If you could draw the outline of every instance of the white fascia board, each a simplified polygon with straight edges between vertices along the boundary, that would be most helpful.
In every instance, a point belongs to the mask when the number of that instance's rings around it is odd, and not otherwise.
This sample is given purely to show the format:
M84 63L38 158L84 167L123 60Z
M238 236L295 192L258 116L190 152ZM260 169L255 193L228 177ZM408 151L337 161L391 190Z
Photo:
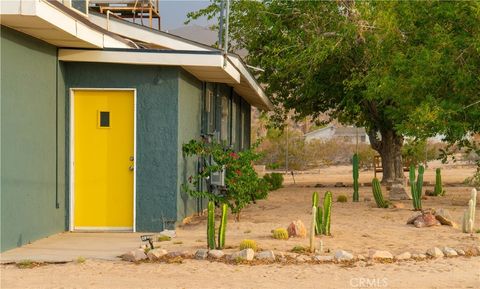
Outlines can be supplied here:
M123 64L146 65L197 67L215 67L221 69L231 78L237 83L240 83L241 75L232 65L223 66L224 62L223 56L219 54L191 53L171 52L163 52L141 51L137 50L125 51L93 50L65 49L59 49L59 60L67 62L88 62L111 63Z
M270 111L271 110L273 109L273 105L265 94L263 90L247 69L243 63L243 62L239 60L236 56L229 55L228 58L236 67L239 71L243 79L245 79L248 85L255 93L260 99L262 103L264 103L266 108L267 107Z
M107 20L106 16L89 13L89 20L93 23L113 33L115 33L121 36L140 41L153 44L170 49L175 50L209 51L214 51L218 49L208 47L203 45L198 45L194 43L190 43L189 41L180 39L175 36L171 36L163 32L159 32L149 29L140 26L123 20L119 20L111 17Z

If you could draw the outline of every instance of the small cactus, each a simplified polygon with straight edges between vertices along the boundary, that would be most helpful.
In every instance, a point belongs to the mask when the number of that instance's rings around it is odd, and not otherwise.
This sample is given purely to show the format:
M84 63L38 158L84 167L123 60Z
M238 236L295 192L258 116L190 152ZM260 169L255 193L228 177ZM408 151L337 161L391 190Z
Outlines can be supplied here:
M317 207L316 216L316 234L319 235L323 234L323 224L322 226L323 220L323 210L321 206L319 206Z
M339 195L337 198L337 202L339 202L343 203L348 201L347 196L343 195Z
M249 248L253 250L253 251L257 251L258 248L257 244L254 240L246 239L244 240L242 240L240 244L240 250L248 249Z
M471 198L469 201L467 210L465 210L463 219L462 224L462 232L467 233L473 233L474 229L475 216L476 212L476 202L477 192L475 188L473 188L471 194Z
M218 245L217 249L223 249L225 245L225 240L227 221L227 208L228 208L227 204L224 203L222 206L222 213L220 225L218 235Z
M324 200L323 211L323 217L322 230L323 234L328 235L330 235L331 214L332 197L332 193L328 190L325 194Z
M353 190L354 188L353 197L352 199L354 203L359 201L359 180L358 182L359 176L359 159L357 154L355 153L353 156L352 162L353 166Z
M436 175L434 191L434 195L437 196L443 196L444 194L443 186L442 185L441 170L442 169L438 168L436 170Z
M424 167L420 165L419 167L418 174L418 179L416 182L415 167L411 164L409 171L409 178L412 197L413 207L414 205L414 210L420 210L422 209L421 198L423 183L423 179Z
M312 205L311 227L310 225L310 252L314 252L315 251L315 247L314 243L315 239L316 223L317 213L317 207Z
M372 189L375 200L376 203L378 208L388 208L388 205L384 200L380 184L379 180L376 178L375 177L372 181Z
M314 192L312 195L312 206L318 207L318 192Z
M286 229L284 228L278 228L274 230L273 231L273 238L276 239L285 240L289 239L288 233Z
M211 249L215 249L215 206L213 201L209 201L208 206L208 211L207 232L207 238L208 248Z

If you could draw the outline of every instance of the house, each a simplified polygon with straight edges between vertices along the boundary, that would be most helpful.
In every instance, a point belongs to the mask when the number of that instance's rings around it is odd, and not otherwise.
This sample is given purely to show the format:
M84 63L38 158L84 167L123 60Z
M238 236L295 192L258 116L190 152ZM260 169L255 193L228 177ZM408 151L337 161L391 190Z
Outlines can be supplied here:
M326 141L333 140L337 140L342 141L347 143L356 144L358 139L358 144L370 144L369 138L364 128L359 128L351 126L328 125L328 126L309 132L304 135L306 141L308 142L314 140Z
M272 105L241 59L233 54L226 55L220 50L162 32L101 14L85 13L56 1L34 0L8 0L1 3L1 252L62 231L158 231L173 227L185 217L203 209L204 202L184 194L179 188L197 169L197 162L182 156L182 144L203 134L212 134L237 150L248 148L250 144L250 117L251 105L267 111Z

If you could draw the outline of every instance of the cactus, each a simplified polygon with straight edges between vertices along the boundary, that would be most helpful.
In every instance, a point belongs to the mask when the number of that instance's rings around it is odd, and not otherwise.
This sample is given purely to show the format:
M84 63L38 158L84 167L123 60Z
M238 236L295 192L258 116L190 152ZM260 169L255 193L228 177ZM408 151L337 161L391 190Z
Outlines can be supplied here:
M419 165L418 176L417 182L416 179L415 167L411 164L409 171L409 178L411 191L413 206L414 206L414 210L421 210L422 208L421 200L421 196L423 185L423 179L424 167Z
M331 214L332 197L332 193L328 191L325 194L324 200L323 211L323 212L322 233L326 235L330 235Z
M213 201L209 201L208 206L208 211L207 232L207 238L208 248L211 249L215 249L215 206Z
M323 219L323 210L321 206L319 206L317 207L316 216L316 234L319 235L323 234L323 225L322 227Z
M359 200L359 181L358 183L359 175L359 162L358 155L355 153L353 156L352 162L353 166L353 190L354 188L353 197L353 202L358 202Z
M246 240L241 241L240 246L240 250L248 249L249 248L253 250L253 251L257 251L258 247L257 248L257 244L254 240L244 239Z
M318 207L318 192L314 192L312 195L312 206Z
M273 231L273 238L276 239L286 240L290 238L289 237L287 230L284 228L278 228L274 230Z
M219 228L218 237L218 244L217 249L223 249L225 245L225 240L227 221L227 208L228 208L227 204L224 203L222 206L222 213L221 220Z
M467 233L473 233L474 227L475 217L476 211L476 201L477 193L476 189L472 189L471 195L471 199L469 201L468 208L464 213L464 215L462 225L462 232Z
M438 168L436 170L436 175L434 191L434 195L437 196L443 196L444 194L442 183L441 174L441 170L442 169Z
M378 208L388 208L388 205L384 200L380 184L379 180L376 178L375 177L372 181L372 191Z
M348 201L348 200L347 196L343 195L339 195L337 198L337 202L339 202L343 203Z
M315 250L315 245L314 245L316 226L317 210L317 206L312 206L311 227L310 225L310 252L312 252L312 254Z

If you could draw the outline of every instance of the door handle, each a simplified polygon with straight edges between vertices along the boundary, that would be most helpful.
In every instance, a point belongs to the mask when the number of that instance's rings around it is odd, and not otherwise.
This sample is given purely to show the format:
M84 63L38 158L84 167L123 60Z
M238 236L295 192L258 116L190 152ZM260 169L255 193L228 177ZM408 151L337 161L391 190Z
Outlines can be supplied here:
M134 167L132 164L130 167L129 165L129 170L132 171L134 171Z
M134 161L134 157L132 156L130 156L129 160L132 161Z

